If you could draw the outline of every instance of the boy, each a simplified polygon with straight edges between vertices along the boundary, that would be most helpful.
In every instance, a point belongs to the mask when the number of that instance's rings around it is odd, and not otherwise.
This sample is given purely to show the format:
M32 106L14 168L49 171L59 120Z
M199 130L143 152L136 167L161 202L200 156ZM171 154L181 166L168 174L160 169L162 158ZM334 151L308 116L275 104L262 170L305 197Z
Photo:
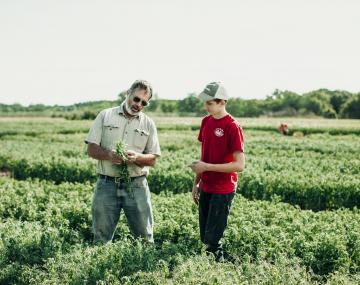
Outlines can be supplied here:
M244 143L242 130L237 122L225 109L228 98L227 92L220 82L212 82L207 85L202 93L201 92L198 98L204 101L204 106L208 114L202 121L198 139L201 143L201 160L193 162L191 166L192 171L196 173L192 191L192 197L194 201L199 207L199 221L201 241L208 246L205 252L214 254L216 261L223 261L226 257L220 241L226 228L229 212L236 188L237 184L237 171L243 171L245 166Z

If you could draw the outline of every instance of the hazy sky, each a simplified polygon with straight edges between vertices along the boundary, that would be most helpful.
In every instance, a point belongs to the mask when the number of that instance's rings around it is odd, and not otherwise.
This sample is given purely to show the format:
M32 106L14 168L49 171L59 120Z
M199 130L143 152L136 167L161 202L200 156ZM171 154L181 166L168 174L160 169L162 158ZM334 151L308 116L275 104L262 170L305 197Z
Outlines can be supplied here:
M98 100L115 100L119 92L128 88L135 79L143 78L151 82L160 98L183 98L190 92L200 92L206 83L213 81L222 81L232 97L253 98L264 98L276 89L286 89L301 93L320 88L343 89L352 92L360 92L360 1L356 0L237 0L205 1L189 0L120 0L116 1L104 0L0 0L0 103L20 103L25 105L33 103L56 104L66 105L78 102Z

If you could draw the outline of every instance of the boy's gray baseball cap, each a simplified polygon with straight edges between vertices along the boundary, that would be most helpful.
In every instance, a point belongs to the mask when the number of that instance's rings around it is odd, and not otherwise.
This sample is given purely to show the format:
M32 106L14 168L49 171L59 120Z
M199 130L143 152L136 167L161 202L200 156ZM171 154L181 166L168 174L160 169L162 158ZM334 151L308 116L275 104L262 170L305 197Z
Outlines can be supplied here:
M221 82L212 82L208 84L207 84L204 90L199 94L198 98L204 101L208 101L216 99L228 100L230 98L229 97L226 90L222 84Z

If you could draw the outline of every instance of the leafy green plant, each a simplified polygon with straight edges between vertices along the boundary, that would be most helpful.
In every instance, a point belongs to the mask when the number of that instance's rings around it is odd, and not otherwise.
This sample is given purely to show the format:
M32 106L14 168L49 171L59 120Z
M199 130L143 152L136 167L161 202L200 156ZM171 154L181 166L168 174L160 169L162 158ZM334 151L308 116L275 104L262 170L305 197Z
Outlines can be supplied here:
M126 187L128 191L131 191L131 180L128 169L127 164L128 159L126 151L125 144L121 141L119 141L116 145L116 153L120 156L123 161L123 163L122 164L118 166L119 170L119 176L121 179L121 180L125 181Z

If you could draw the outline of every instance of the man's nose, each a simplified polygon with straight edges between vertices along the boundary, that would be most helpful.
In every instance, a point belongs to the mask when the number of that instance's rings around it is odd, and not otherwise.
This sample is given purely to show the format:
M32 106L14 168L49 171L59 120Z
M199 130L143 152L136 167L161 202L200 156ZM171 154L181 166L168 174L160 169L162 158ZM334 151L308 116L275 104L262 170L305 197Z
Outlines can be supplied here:
M133 103L139 107L142 107L141 101L137 102L133 101L135 102Z

